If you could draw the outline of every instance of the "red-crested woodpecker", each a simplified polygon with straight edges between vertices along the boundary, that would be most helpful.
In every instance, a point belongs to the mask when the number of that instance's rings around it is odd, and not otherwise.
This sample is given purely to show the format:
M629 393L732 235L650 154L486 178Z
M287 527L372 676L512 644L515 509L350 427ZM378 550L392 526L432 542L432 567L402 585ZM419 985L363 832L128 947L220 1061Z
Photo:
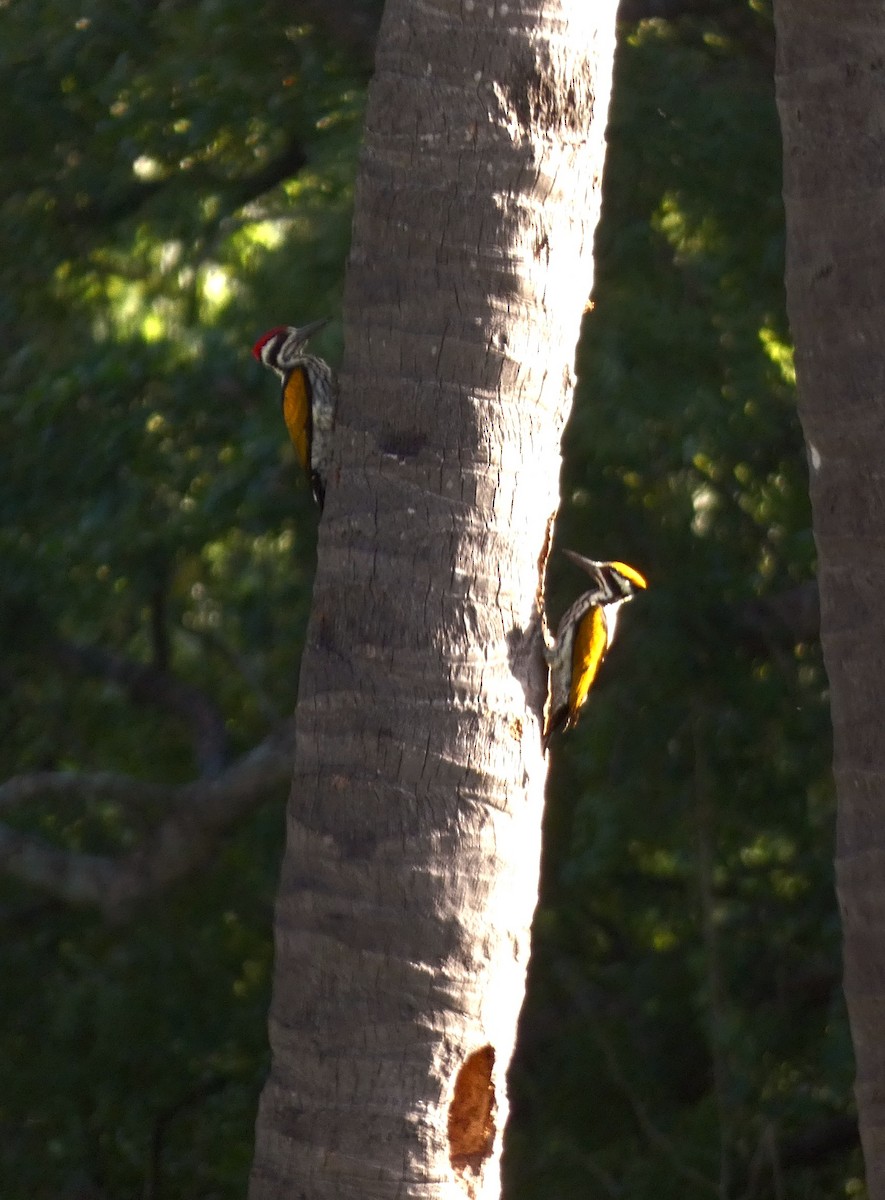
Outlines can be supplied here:
M337 384L332 370L322 358L304 352L308 339L327 323L325 317L301 327L283 326L272 328L256 342L252 351L254 357L275 372L280 378L283 416L298 459L308 476L314 497L322 509L328 473L337 397Z

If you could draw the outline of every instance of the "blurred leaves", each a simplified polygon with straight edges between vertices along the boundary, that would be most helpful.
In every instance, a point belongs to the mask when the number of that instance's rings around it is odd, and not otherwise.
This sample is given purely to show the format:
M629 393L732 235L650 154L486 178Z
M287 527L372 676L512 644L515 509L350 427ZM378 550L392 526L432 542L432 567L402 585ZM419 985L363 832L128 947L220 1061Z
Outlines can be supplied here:
M636 564L651 586L624 614L617 644L580 728L556 743L546 821L545 880L507 1134L510 1197L830 1197L860 1193L850 1111L851 1054L839 988L826 682L816 641L771 637L745 615L812 578L814 556L783 294L783 237L770 13L764 2L654 3L621 29L594 300L579 354L580 393L566 437L559 545ZM224 713L232 754L248 749L293 705L312 573L315 512L280 423L275 387L247 353L263 328L339 312L373 4L329 7L218 0L109 5L25 0L4 7L0 68L6 107L0 142L0 633L0 772L106 770L174 784L194 777L193 740L169 712L132 703L117 682L63 672L50 649L57 638L167 668ZM0 907L6 926L0 988L0 1171L9 1200L57 1200L57 1196L242 1196L265 1054L273 894L282 842L282 797L271 796L222 846L208 873L150 903L119 929L0 880ZM136 814L97 798L76 810L31 803L13 820L65 847L99 854L132 847L159 814ZM557 617L582 581L555 555L551 607ZM339 337L333 324L317 347L334 361Z
M315 513L280 420L276 388L248 355L253 339L269 325L339 312L366 63L340 54L323 27L276 0L244 8L227 0L113 5L27 0L4 8L0 67L5 106L0 142L0 432L5 451L0 481L0 642L2 646L1 777L31 770L115 771L170 784L194 778L194 741L174 713L137 703L111 678L84 677L59 667L55 640L102 647L130 663L163 665L224 712L232 755L248 749L293 708L313 568ZM63 1195L242 1195L248 1170L257 1097L265 1065L273 896L282 841L282 794L273 794L222 848L206 875L144 906L134 924L108 928L92 914L63 911L8 880L0 881L0 911L7 926L0 989L0 1174L9 1200ZM88 797L79 808L33 803L5 817L65 848L97 854L130 850L161 818ZM335 327L317 348L337 358Z

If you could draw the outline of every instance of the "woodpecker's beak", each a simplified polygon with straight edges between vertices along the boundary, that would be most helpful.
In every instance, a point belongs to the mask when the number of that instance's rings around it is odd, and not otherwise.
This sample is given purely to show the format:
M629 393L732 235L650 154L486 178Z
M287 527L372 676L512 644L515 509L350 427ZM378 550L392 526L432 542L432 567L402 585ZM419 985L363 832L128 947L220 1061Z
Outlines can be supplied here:
M572 562L586 572L595 578L600 585L604 587L604 579L600 571L605 564L587 558L567 549L563 549L562 553Z
M297 333L299 344L305 342L312 336L329 323L330 318L321 318L297 329Z

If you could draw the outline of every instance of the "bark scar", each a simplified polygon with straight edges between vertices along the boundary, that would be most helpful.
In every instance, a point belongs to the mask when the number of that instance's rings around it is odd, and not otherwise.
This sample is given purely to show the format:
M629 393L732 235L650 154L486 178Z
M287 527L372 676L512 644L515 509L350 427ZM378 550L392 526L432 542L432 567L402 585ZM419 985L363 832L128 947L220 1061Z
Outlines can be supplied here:
M552 545L556 513L555 509L548 518L546 526L544 539L538 561L538 585L536 593L536 608L541 620L541 629L545 644L548 649L552 647L553 639L547 623L546 612L546 576Z
M496 1104L492 1073L495 1061L495 1051L491 1045L486 1045L469 1054L459 1070L455 1080L453 1097L449 1107L447 1129L451 1165L464 1183L469 1197L475 1193L471 1176L478 1176L484 1162L491 1156L496 1132L494 1113Z

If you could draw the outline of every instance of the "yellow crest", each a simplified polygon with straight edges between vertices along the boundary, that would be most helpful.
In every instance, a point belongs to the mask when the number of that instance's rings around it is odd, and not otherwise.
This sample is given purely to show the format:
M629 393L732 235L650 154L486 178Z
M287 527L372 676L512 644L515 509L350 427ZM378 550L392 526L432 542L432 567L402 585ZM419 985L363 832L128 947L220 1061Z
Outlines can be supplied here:
M646 589L648 585L644 577L636 570L623 562L617 561L612 561L609 565L631 582L635 586L642 589Z

